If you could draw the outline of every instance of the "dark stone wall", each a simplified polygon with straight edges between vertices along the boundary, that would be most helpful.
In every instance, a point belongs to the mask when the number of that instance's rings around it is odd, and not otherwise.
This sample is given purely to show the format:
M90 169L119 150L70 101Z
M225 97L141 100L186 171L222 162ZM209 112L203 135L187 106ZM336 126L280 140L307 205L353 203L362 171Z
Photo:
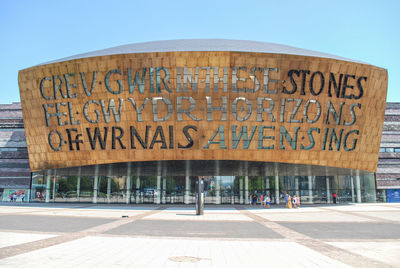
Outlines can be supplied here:
M377 189L400 188L400 103L387 103L386 107L384 124L381 143L381 151L379 155L378 169L376 174L377 180Z
M13 103L11 104L0 104L0 188L6 188L25 189L30 187L30 177L31 175L28 158L23 121L22 116L22 111L20 103Z

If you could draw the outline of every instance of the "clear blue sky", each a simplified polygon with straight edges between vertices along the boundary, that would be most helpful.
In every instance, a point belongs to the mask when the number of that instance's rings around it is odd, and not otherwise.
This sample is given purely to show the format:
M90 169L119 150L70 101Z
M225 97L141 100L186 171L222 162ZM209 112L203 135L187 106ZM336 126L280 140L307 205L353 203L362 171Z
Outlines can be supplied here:
M0 0L0 48L1 54L0 74L1 88L0 103L8 103L20 100L17 78L19 70L44 62L78 54L125 44L148 41L189 38L222 38L261 41L283 44L337 55L369 63L387 69L389 73L388 101L400 101L400 0L379 0L283 1L251 1L247 0L237 1L204 1L153 1L149 0L137 1L85 1L81 0L57 1L24 1Z

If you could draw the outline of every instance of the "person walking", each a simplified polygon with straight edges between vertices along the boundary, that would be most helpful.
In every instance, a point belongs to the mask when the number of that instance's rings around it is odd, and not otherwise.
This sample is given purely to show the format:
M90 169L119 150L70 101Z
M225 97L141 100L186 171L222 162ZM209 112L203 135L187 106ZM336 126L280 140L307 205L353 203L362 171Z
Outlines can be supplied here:
M292 199L293 207L294 208L298 207L297 206L297 197L295 194Z

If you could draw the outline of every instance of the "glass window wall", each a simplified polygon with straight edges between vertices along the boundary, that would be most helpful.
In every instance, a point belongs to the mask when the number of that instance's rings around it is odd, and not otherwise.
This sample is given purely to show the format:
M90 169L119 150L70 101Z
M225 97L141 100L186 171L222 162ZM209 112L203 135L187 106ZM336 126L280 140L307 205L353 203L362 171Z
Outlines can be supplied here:
M190 176L187 180L186 176L130 176L128 180L128 176L98 176L96 181L95 176L59 176L55 172L50 174L33 173L32 179L31 200L35 202L57 202L114 203L181 204L185 203L193 204L195 200L195 186L196 176ZM301 203L334 203L334 194L338 203L358 202L357 194L361 194L361 202L373 202L377 199L374 174L359 176L358 182L356 176L280 176L276 182L276 176L204 176L205 194L205 204L248 204L250 195L255 199L257 204L261 203L261 195L269 195L272 203L276 203L276 192L282 205L286 194L293 196L296 195L300 197Z

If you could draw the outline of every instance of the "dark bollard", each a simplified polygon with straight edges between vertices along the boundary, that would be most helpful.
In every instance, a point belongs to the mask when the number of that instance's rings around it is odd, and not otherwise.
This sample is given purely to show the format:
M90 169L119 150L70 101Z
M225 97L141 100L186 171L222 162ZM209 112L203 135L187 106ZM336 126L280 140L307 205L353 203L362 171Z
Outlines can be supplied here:
M204 213L204 181L201 179L203 178L198 177L198 179L196 182L196 215L203 215Z

